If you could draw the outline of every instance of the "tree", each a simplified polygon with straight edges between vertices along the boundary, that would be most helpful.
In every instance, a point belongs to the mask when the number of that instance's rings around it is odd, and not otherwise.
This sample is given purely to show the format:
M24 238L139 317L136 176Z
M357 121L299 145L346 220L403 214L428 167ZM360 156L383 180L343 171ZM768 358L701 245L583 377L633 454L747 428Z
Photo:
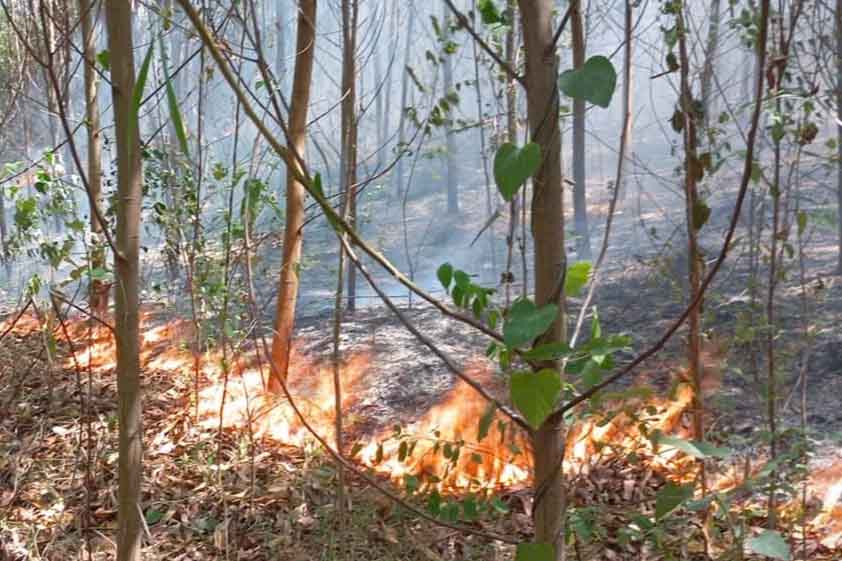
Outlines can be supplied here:
M588 221L586 175L586 100L580 97L573 100L573 162L574 188L574 219L577 238L577 259L582 260L589 260L591 256L590 238ZM585 33L581 4L581 0L570 0L573 65L575 69L580 69L584 66L586 54Z
M534 255L535 300L538 307L555 302L559 308L558 315L543 341L562 341L566 340L564 298L559 286L565 267L564 242L564 225L560 138L558 85L558 63L555 55L547 56L555 51L553 23L554 2L550 0L519 0L525 49L527 109L532 141L540 145L542 160L539 170L533 178L533 189L531 213ZM564 433L563 420L551 416L533 435L534 473L536 491L533 508L536 542L554 544L557 559L562 559L563 553L566 498L561 467L564 447Z
M278 296L271 355L274 367L270 376L269 389L277 394L281 389L279 377L285 380L288 372L299 284L300 262L303 238L305 189L300 180L304 167L302 161L292 162L298 169L292 169L289 161L287 165L286 194L286 219L283 246L283 254L280 275L280 290ZM306 128L310 97L311 82L315 53L317 0L300 0L299 5L296 47L292 95L289 118L289 147L299 158L303 158L306 147L307 132Z
M456 158L456 149L455 133L453 129L453 122L454 104L450 97L455 93L453 83L453 64L451 58L451 34L450 30L451 22L447 15L447 6L443 4L443 15L441 24L442 34L441 40L444 50L441 65L444 91L443 98L449 102L450 110L445 112L444 125L446 143L445 152L446 164L447 214L454 215L459 214L458 177Z
M837 243L838 247L837 268L837 274L842 274L842 0L836 0L834 16L836 41L836 90L835 94L837 127L837 187L836 191L837 197Z
M341 125L341 188L344 195L343 208L352 227L356 227L356 200L358 136L358 127L356 111L356 52L358 21L358 0L343 0L342 9L343 33L343 55ZM352 312L356 306L356 268L349 262L347 278L347 309Z
M119 461L118 522L117 561L139 561L141 557L142 520L141 495L143 447L142 442L142 405L140 391L139 332L139 265L140 217L142 198L142 173L137 100L134 95L136 89L132 31L132 3L128 0L109 0L105 5L115 119L115 136L117 148L117 188L116 253L114 257L116 266L115 301L115 326L118 394ZM140 74L148 69L148 55Z
M85 123L87 134L87 178L90 199L96 204L100 203L101 195L102 173L101 165L102 153L100 134L100 115L98 105L95 41L95 22L92 2L88 0L78 0L83 45L84 69ZM91 313L101 318L105 315L108 305L108 288L99 273L105 269L105 250L100 236L104 225L100 223L96 212L91 208L90 215L90 225L94 246L91 256L91 270L94 272L89 290L89 302Z

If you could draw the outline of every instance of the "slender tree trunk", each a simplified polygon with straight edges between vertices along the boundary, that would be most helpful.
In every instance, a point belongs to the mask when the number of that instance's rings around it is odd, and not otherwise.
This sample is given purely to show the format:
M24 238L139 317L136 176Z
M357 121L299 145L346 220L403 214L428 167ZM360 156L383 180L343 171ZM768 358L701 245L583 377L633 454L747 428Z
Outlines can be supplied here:
M409 89L409 75L408 68L410 60L410 55L413 51L412 47L415 19L414 14L409 14L407 27L403 66L402 71L400 113L398 124L398 147L396 151L399 158L396 164L395 183L395 188L393 192L397 199L402 198L404 169L404 161L403 152L405 151L406 135L405 127L406 125L406 112Z
M485 183L485 196L486 216L489 221L493 220L494 209L496 196L492 187L489 167L484 110L484 100L479 68L481 60L478 43L472 40L474 75L474 85L476 97L477 116L483 176ZM496 249L494 230L490 226L487 230L492 278L497 274ZM477 14L477 1L473 0L473 12Z
M5 197L5 185L0 182L0 263L5 265L8 258L7 253L7 227L6 220Z
M288 169L286 185L286 218L280 281L271 357L274 365L268 389L276 393L282 390L278 376L285 380L288 371L299 283L299 269L303 238L305 190L292 169ZM299 0L296 49L292 96L289 119L289 147L303 159L305 153L307 133L306 128L315 51L317 0Z
M453 116L455 112L455 105L450 102L450 108L445 116L444 125L446 144L446 172L447 194L447 214L456 216L459 212L458 181L458 173L456 159L457 148L453 128ZM453 90L453 67L451 54L444 52L441 63L443 83L443 96L446 100ZM446 45L450 38L450 21L447 4L442 4L443 8L442 23L442 45Z
M622 160L622 166L628 170L629 164L629 158L632 154L633 138L633 116L634 72L632 64L624 66L624 91L627 92L622 101L622 114L628 117L627 127L625 131L626 141L619 156ZM630 36L634 24L632 20L633 11L627 0L624 12L624 25L627 30L627 36ZM621 173L621 184L614 187L620 189L619 200L624 202L629 188L629 173ZM628 40L624 47L628 52L627 59L634 60L634 49L633 40ZM639 231L636 226L633 231L636 236Z
M91 0L78 0L83 44L85 109L87 136L87 171L90 196L100 207L102 174L101 164L102 150L100 135L100 118L97 89L95 32L93 6ZM90 209L90 228L95 245L91 255L91 269L105 269L105 249L101 239L103 226L99 221L95 212ZM91 313L100 318L104 317L108 306L108 287L102 280L93 279L90 285L89 302Z
M702 272L702 257L699 251L697 236L700 226L696 219L702 204L699 196L697 183L703 168L698 156L698 131L697 112L690 79L690 63L687 44L687 30L685 24L684 7L677 15L677 25L679 41L680 73L680 89L679 106L684 119L683 138L685 157L684 167L685 217L687 234L689 301L694 301L701 290ZM704 440L704 406L701 388L701 314L703 305L701 301L690 313L687 320L688 325L687 348L688 374L693 386L693 432L695 440ZM702 462L701 478L703 491L706 491L705 470Z
M709 24L704 66L701 81L701 95L702 99L704 134L709 137L710 133L711 115L713 111L713 103L712 90L714 70L716 59L719 49L719 33L721 0L711 0L710 5Z
M142 445L142 416L140 388L139 349L139 252L142 187L141 155L137 119L132 117L132 95L135 85L132 33L132 6L130 1L111 0L106 3L106 13L115 119L115 136L117 148L117 220L116 243L119 254L115 256L117 282L115 286L115 316L119 427L118 561L139 561L141 557L142 522L141 517Z
M586 100L577 97L573 102L573 158L574 192L574 219L577 237L577 259L582 260L590 260L591 254L587 207L586 168ZM571 11L572 51L574 67L578 69L585 65L586 56L585 32L581 4L581 0L570 0L572 4Z
M836 53L836 67L837 71L836 96L837 124L837 216L838 240L838 252L837 273L842 275L842 0L836 0L835 13Z
M566 339L565 316L563 294L557 287L562 277L565 265L564 244L564 224L561 162L558 89L556 83L558 75L558 64L553 45L553 20L554 2L550 0L519 0L526 58L526 72L527 108L532 140L541 146L542 165L534 177L531 213L534 255L535 299L538 307L557 300L560 315L545 337L549 340L561 341ZM564 558L566 502L562 465L564 445L564 429L562 421L545 422L533 436L533 447L536 491L533 508L536 541L555 545L556 559Z
M519 212L518 205L518 197L514 196L509 205L509 228L506 239L507 249L504 281L505 285L505 301L507 307L511 300L511 290L514 279L512 271L513 265L515 239L517 230ZM506 110L506 133L507 141L511 143L517 143L517 85L512 77L507 75L505 84ZM517 68L516 60L515 33L516 24L515 22L516 0L508 0L508 12L511 23L507 31L505 43L506 61L510 68ZM521 282L526 283L526 278Z
M358 0L343 0L342 8L343 20L343 55L341 125L342 130L341 157L342 175L341 179L342 191L347 199L343 206L348 209L347 218L353 228L356 224L356 199L358 136L357 117L355 113L356 101L356 50L358 11ZM347 276L347 309L352 312L356 307L356 268L349 261Z
M376 140L377 144L376 151L376 169L379 170L383 169L385 160L385 153L384 155L386 133L384 121L384 102L383 98L389 87L389 83L384 83L384 80L380 50L376 49L372 55L373 61L374 83L374 92ZM382 87L382 92L376 91Z

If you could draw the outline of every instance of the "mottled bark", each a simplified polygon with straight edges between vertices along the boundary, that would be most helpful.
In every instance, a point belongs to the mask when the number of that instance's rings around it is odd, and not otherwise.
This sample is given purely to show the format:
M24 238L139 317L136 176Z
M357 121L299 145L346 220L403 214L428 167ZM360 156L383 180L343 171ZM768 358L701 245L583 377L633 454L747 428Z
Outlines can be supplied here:
M279 377L285 380L288 372L299 284L299 271L303 237L305 188L297 178L302 176L302 171L293 169L293 165L300 168L301 162L288 162L286 189L286 219L283 246L283 254L280 275L280 289L278 297L271 356L274 366L269 384L270 391L281 392ZM306 129L315 51L317 0L299 0L296 53L289 121L289 147L303 159L306 147Z
M132 110L132 95L135 85L132 33L132 6L130 1L111 0L105 3L111 68L112 89L115 119L115 136L117 148L117 209L116 254L115 315L119 432L118 548L117 561L137 561L141 559L142 516L141 499L142 465L142 410L140 389L139 341L139 259L142 182L141 154L136 114Z

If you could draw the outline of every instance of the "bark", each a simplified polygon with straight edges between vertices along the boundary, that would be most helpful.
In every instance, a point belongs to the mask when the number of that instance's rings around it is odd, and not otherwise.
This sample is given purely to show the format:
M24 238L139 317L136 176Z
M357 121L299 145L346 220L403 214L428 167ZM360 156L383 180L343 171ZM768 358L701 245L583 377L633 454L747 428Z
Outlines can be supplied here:
M837 216L838 240L838 252L837 273L842 275L842 0L836 0L835 11L836 57L837 78L836 89L837 135Z
M402 198L403 189L404 163L403 151L405 151L406 135L406 111L408 99L409 83L409 75L408 68L412 47L415 19L411 13L408 19L404 56L401 87L400 115L398 125L398 146L396 151L399 158L396 164L396 168L395 179L396 187L393 192L397 199Z
M534 254L535 299L539 307L557 299L560 314L544 340L562 341L566 338L564 304L563 297L557 289L565 266L561 158L560 150L559 103L557 86L558 64L553 47L553 31L552 18L555 3L551 0L519 0L525 48L527 108L532 140L540 145L543 161L538 172L533 178L533 191L531 213ZM563 450L563 421L546 422L533 436L533 446L536 493L533 509L536 541L555 545L556 559L563 559L566 495L561 467Z
M343 18L343 55L341 124L342 130L341 157L342 173L341 183L346 199L343 205L347 210L347 219L352 227L356 227L356 202L358 128L355 110L356 98L356 51L358 8L358 0L343 0L342 8ZM347 309L352 312L356 307L356 268L349 262L347 278Z
M115 111L115 136L117 148L117 217L116 245L119 253L115 256L117 281L114 292L119 423L118 561L139 561L141 557L142 522L141 517L142 447L142 427L139 355L139 251L142 180L141 155L137 120L132 118L132 94L135 82L132 35L132 2L113 0L106 3L108 46L111 58L112 93Z
M589 260L591 256L587 208L586 183L586 103L584 99L577 98L573 100L573 160L574 190L574 219L577 238L577 259L582 260ZM581 0L571 0L572 4L571 12L572 52L574 68L579 69L585 64L586 51L584 25L581 4Z
M293 161L288 163L286 186L286 218L280 279L280 291L278 297L271 358L275 366L270 377L269 390L276 393L282 390L281 382L278 378L287 379L299 283L299 269L303 238L305 188L297 178L302 176L301 162ZM290 149L303 158L306 146L306 128L315 50L317 0L300 0L299 5L293 86L289 120L289 137Z
M87 168L89 196L101 208L101 195L102 173L101 165L102 149L100 134L100 115L98 105L96 62L95 25L93 7L90 0L78 0L83 43L85 111L87 135ZM105 251L101 239L103 226L99 221L96 213L91 208L90 215L90 225L94 246L91 255L91 269L105 269ZM91 313L100 318L104 318L108 305L108 286L101 280L93 279L90 284L89 301Z
M511 290L514 279L512 271L514 252L514 245L518 222L518 197L514 196L511 201L509 207L509 228L506 239L507 247L505 274L504 280L505 284L505 301L507 308L511 301ZM511 76L506 75L505 89L506 99L506 131L507 141L511 143L517 143L517 90L515 81ZM508 13L512 23L507 31L505 43L506 62L510 68L517 68L516 59L514 14L516 9L516 0L508 0ZM524 276L523 283L527 282Z
M699 250L697 239L698 228L695 223L696 208L700 204L697 181L698 177L698 169L701 165L698 155L698 126L697 117L690 79L690 63L687 44L687 32L683 11L677 15L679 43L680 71L680 90L679 105L684 117L683 139L685 155L684 176L686 229L687 233L689 302L695 301L701 289L702 275L702 257ZM704 440L704 406L701 388L701 317L703 301L688 314L688 336L687 346L688 376L694 388L693 407L693 431L695 440ZM702 489L706 491L704 466L702 462Z
M704 120L705 134L709 135L710 131L711 115L713 111L712 87L715 62L719 48L719 33L721 0L711 0L710 7L709 24L705 60L701 80L701 95L702 106L704 113Z
M6 248L7 244L7 226L6 221L5 198L5 185L0 184L0 263L5 264L7 260Z
M456 160L456 143L453 128L452 118L456 109L451 105L450 109L445 116L444 123L446 146L446 173L447 195L447 214L456 216L459 212L458 183L458 174ZM443 95L446 99L453 89L453 71L451 55L445 52L442 58ZM442 32L442 44L446 45L450 38L450 21L448 17L448 7L443 3Z

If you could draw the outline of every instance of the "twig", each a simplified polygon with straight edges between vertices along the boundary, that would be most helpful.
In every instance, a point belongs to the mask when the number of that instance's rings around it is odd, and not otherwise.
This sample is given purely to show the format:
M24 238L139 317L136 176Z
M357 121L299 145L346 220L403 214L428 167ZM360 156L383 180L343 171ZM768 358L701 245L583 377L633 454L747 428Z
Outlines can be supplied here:
M521 76L492 49L482 38L473 27L465 14L458 10L451 0L444 0L446 4L458 21L460 26L468 32L474 40L508 75L526 89L527 85L525 79Z

